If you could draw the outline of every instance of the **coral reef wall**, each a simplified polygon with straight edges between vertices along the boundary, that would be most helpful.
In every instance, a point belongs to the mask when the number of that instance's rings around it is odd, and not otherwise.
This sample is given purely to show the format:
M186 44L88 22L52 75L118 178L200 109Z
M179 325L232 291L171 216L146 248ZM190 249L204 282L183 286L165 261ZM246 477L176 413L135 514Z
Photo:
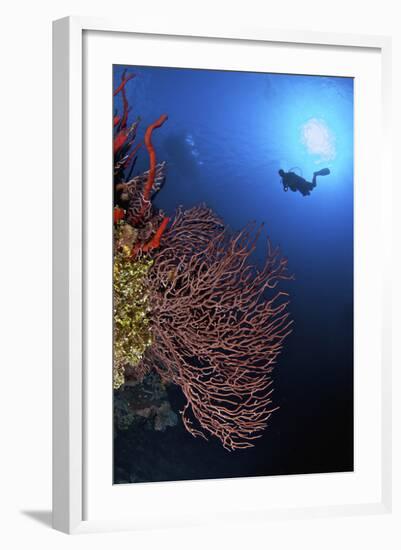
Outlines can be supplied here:
M233 234L212 210L203 205L187 210L179 208L172 220L153 206L152 199L164 183L166 174L166 163L158 163L151 135L167 121L167 115L162 115L146 129L144 144L149 160L149 170L132 178L132 167L141 145L134 145L138 120L128 126L129 108L125 92L126 86L134 76L123 73L122 80L114 94L122 94L123 114L115 113L114 159L115 241L114 302L114 387L123 389L128 379L141 380L149 373L156 371L166 385L171 383L180 387L186 399L186 404L181 412L182 420L189 433L206 439L211 435L217 437L226 449L231 450L253 446L264 430L273 411L277 408L272 402L272 370L292 324L287 308L289 295L278 288L280 283L291 278L287 268L287 261L267 240L264 266L259 270L250 260L263 229L251 225Z

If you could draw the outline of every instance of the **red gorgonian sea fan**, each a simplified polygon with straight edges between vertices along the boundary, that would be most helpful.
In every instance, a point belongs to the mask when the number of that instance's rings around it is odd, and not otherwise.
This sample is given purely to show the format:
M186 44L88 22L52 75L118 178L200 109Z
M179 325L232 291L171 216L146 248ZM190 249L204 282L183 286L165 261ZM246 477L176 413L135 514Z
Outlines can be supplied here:
M139 147L132 148L137 124L127 126L128 109L124 87L131 78L123 72L121 85L115 91L123 95L123 117L115 116L115 221L131 228L129 235L133 234L131 257L133 263L148 255L153 261L146 280L149 304L149 318L152 340L140 363L131 369L131 375L140 378L153 369L157 371L164 382L178 384L187 400L182 412L183 425L194 436L215 435L228 450L252 447L267 425L269 417L276 408L272 403L272 369L290 331L292 322L287 311L288 294L277 289L279 282L292 278L287 269L287 261L267 240L265 261L262 268L258 268L249 261L262 231L251 224L238 233L230 233L213 211L203 205L187 210L179 209L172 221L152 207L152 197L164 181L165 165L156 163L156 155L151 140L152 132L168 119L165 114L148 127L144 139L150 162L150 170L133 178L125 176L128 166L132 161Z
M230 234L212 211L204 206L187 210L179 210L170 229L164 234L163 245L156 253L153 266L149 274L151 317L153 344L146 352L143 362L149 369L155 368L165 382L172 382L181 388L187 400L182 416L185 427L192 435L206 437L209 433L219 438L227 450L253 447L253 441L260 437L274 408L271 401L272 385L271 372L284 340L291 331L292 322L287 311L288 293L274 290L281 280L291 278L287 271L287 261L267 242L267 254L263 268L257 269L249 260L261 231L250 226L235 234Z

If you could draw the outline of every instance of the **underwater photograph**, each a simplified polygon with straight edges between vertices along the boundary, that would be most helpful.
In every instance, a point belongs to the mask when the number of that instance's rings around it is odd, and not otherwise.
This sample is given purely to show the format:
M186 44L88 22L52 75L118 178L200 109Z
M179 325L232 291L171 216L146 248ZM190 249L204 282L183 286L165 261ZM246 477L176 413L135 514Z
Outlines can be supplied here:
M113 483L118 484L354 471L353 337L354 117L354 79L346 77L140 66L113 65L112 85L113 209L113 357Z

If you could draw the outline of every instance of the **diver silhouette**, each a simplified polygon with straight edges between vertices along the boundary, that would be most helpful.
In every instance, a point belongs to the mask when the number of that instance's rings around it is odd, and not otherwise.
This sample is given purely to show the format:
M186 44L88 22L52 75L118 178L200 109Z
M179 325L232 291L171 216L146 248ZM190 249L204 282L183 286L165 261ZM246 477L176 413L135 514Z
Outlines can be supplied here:
M327 168L325 168L313 173L312 183L306 180L294 172L286 172L281 169L278 172L281 177L284 191L288 191L289 188L294 192L298 191L304 196L308 196L311 192L316 186L316 180L317 176L324 176L330 174L330 170Z

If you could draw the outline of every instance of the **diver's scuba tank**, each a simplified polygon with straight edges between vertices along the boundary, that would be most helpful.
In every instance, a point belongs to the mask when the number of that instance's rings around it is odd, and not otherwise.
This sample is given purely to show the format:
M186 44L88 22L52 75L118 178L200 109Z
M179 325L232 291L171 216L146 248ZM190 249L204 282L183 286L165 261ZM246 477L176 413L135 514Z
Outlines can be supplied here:
M289 172L293 172L300 176L301 177L303 177L303 173L301 168L297 166L294 166L287 171Z

